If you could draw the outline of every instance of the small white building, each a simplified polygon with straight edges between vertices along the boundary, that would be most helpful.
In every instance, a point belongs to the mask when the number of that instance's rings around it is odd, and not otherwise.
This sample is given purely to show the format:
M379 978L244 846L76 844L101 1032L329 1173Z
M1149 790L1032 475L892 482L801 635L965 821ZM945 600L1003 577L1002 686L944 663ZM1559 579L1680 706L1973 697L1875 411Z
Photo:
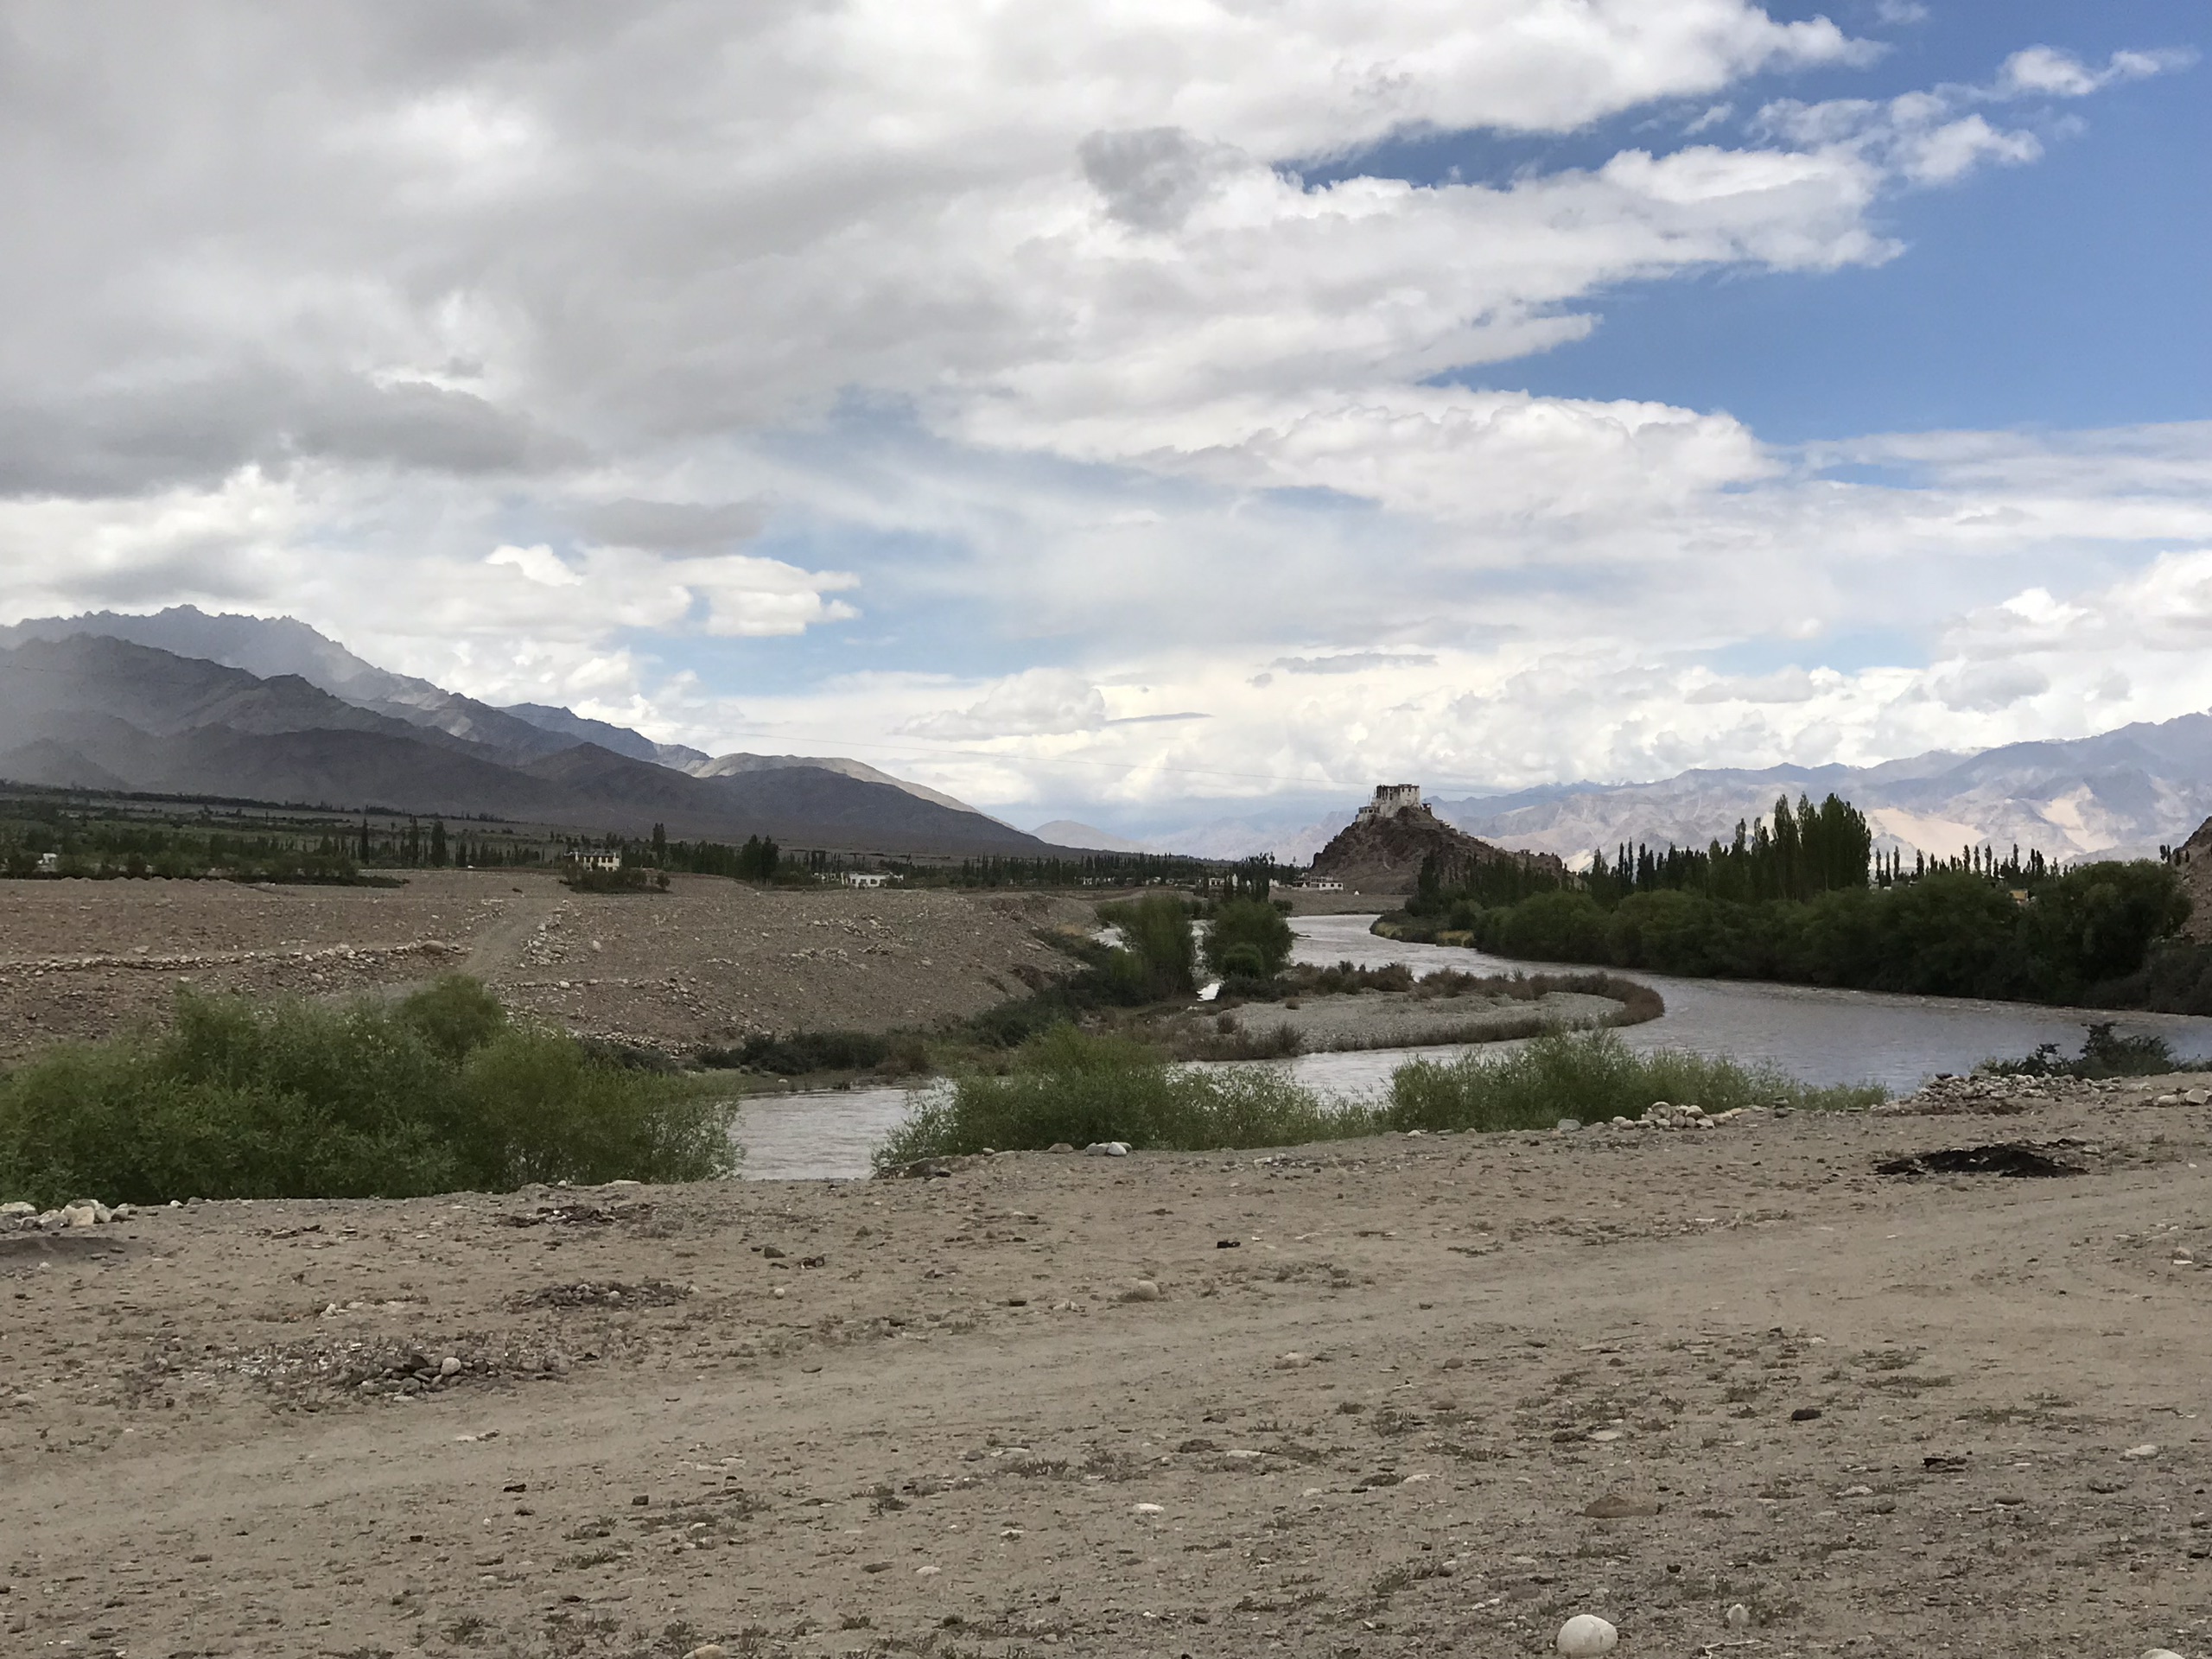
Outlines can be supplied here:
M43 874L59 874L59 853L49 851L39 855L36 866L38 873Z
M890 878L887 873L849 871L844 874L843 880L849 887L864 889L875 889L886 887Z
M1301 885L1306 891L1325 893L1341 893L1345 890L1344 884L1341 880L1334 878L1309 876Z
M564 861L574 870L598 873L614 873L621 869L622 857L619 851L599 849L581 849L569 850L564 856Z

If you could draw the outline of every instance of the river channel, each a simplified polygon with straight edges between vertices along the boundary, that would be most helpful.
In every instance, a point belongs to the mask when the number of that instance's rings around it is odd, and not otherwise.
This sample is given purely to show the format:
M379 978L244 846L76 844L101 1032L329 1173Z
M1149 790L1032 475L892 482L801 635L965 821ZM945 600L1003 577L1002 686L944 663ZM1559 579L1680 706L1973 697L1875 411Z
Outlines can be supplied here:
M2142 1014L2120 1015L2012 1003L1876 994L1750 982L1687 979L1638 973L1630 976L1657 988L1667 1006L1662 1018L1623 1031L1623 1039L1638 1049L1680 1047L1765 1062L1815 1084L1872 1081L1905 1092L1937 1071L1966 1071L1986 1058L2024 1054L2046 1041L2075 1052L2088 1022L2113 1017L2123 1032L2154 1033L2167 1039L2178 1056L2212 1054L2212 1018ZM880 1088L796 1093L748 1102L736 1132L746 1154L744 1173L753 1179L846 1179L867 1174L870 1153L906 1115L907 1090ZM1518 963L1468 950L1393 941L1371 934L1372 914L1294 918L1295 961L1319 965L1406 963L1420 975L1450 967L1477 974L1573 970L1548 964ZM1378 1092L1396 1066L1413 1056L1448 1058L1468 1051L1449 1047L1306 1055L1290 1062L1294 1076L1323 1092L1347 1095ZM1482 1051L1502 1053L1516 1045L1490 1044Z

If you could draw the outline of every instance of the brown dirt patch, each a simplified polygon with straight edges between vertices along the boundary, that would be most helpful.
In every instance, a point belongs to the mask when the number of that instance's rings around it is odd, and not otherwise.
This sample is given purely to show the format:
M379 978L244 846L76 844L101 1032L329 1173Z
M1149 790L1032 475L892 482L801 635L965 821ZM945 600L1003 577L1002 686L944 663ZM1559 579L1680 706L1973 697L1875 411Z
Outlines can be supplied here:
M2212 1360L2212 1270L2179 1264L2212 1255L2212 1110L2128 1099L2047 1103L2005 1122L2008 1136L2099 1144L2099 1166L2069 1180L1878 1177L1878 1162L1961 1144L1956 1117L1749 1116L1704 1134L1390 1137L1272 1154L964 1160L942 1180L552 1192L397 1203L202 1204L122 1224L122 1256L2 1263L0 1629L86 1652L677 1655L706 1640L748 1655L1401 1656L1537 1654L1572 1611L1612 1618L1630 1653L1954 1652L2032 1659L2204 1647L2212 1633L2212 1440L2200 1415ZM681 1283L690 1294L644 1309L539 1297L545 1287Z

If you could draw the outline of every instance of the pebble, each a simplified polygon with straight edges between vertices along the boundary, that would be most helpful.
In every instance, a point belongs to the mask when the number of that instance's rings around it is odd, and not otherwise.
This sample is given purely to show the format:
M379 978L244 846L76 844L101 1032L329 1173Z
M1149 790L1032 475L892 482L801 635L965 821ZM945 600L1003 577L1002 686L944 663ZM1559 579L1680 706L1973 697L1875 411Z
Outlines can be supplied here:
M718 1643L707 1643L691 1649L683 1656L683 1659L726 1659L726 1649Z
M463 1368L463 1363L458 1357L450 1355L442 1358L440 1366L441 1376L450 1377L459 1374Z
M1740 1602L1730 1605L1725 1615L1726 1623L1732 1629L1742 1630L1749 1627L1751 1622L1751 1615L1747 1606Z
M1559 1119L1556 1127L1556 1132L1563 1134L1580 1132L1583 1126L1580 1120L1568 1116Z
M2145 1443L2127 1449L2120 1454L2123 1458L2133 1459L2150 1459L2158 1455L2160 1448L2155 1444Z
M2182 1656L2171 1649L2162 1648L2156 1648L2146 1651L2141 1656L2141 1659L2183 1659Z
M1568 1656L1595 1656L1612 1652L1618 1643L1618 1631L1609 1621L1591 1614L1579 1614L1567 1620L1557 1634L1556 1647L1560 1654Z
M1155 1281L1140 1279L1133 1281L1122 1294L1122 1300L1128 1302L1151 1302L1161 1300L1160 1287Z
M1087 1155L1117 1157L1126 1157L1129 1151L1128 1143L1116 1141L1090 1143L1084 1150Z

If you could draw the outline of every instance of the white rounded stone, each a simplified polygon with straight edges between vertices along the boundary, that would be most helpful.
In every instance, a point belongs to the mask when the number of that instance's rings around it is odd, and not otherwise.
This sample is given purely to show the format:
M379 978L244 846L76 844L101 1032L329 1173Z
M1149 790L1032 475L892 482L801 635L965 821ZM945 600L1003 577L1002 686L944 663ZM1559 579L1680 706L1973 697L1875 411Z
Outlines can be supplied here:
M1567 1620L1559 1632L1556 1642L1557 1651L1565 1656L1596 1656L1611 1652L1618 1643L1618 1634L1614 1626L1604 1618L1590 1614L1579 1614Z

